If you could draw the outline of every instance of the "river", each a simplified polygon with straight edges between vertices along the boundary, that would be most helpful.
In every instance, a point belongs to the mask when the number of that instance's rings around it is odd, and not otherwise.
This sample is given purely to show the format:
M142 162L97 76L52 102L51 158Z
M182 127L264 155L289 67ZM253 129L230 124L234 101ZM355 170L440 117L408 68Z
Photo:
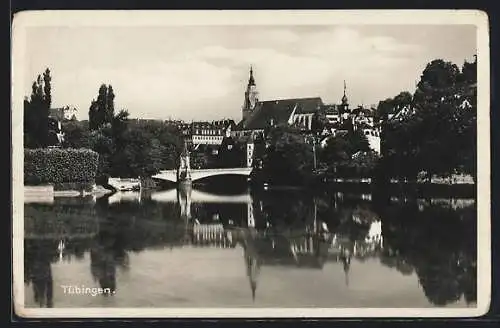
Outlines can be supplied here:
M421 199L401 196L379 201L375 195L328 190L317 192L299 189L283 190L249 190L245 187L228 191L196 187L186 190L167 189L151 192L125 192L103 197L57 197L53 201L25 203L25 307L274 307L375 308L474 307L476 303L476 203L474 199L443 198Z

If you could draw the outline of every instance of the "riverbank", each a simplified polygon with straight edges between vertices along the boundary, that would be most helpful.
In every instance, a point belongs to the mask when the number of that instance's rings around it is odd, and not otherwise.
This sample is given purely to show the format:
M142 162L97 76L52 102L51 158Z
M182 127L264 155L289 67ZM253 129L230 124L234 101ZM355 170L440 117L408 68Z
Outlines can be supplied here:
M463 198L476 198L477 194L477 185L471 184L414 183L394 182L385 184L381 184L371 181L350 179L341 181L315 181L308 184L295 184L291 183L287 184L269 183L263 182L259 183L254 181L251 187L255 190L267 190L271 191L290 190L308 190L318 192L335 191L356 194L370 194L377 197L405 195L414 198L454 197Z
M24 186L24 203L35 202L53 202L54 198L61 197L76 197L92 195L98 197L114 192L99 185L94 185L90 191L80 190L55 190L53 185L41 185L39 186Z

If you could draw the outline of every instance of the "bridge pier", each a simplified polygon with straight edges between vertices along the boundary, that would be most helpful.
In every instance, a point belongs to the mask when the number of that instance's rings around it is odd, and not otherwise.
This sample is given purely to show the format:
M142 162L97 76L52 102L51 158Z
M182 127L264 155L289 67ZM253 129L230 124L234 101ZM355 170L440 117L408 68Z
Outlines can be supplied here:
M190 159L189 152L187 148L187 143L184 143L184 148L181 154L180 155L180 163L177 174L177 182L179 187L184 188L189 188L192 184L190 161Z

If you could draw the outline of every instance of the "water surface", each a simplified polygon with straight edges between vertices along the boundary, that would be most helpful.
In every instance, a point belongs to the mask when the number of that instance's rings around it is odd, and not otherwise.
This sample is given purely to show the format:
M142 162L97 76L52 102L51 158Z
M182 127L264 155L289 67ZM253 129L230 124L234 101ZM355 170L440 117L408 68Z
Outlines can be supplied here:
M349 193L333 190L319 193L302 190L259 191L241 190L223 192L196 188L189 191L163 190L150 193L126 192L100 198L56 198L50 203L25 203L25 302L27 307L365 307L467 307L476 305L476 207L474 199L414 199L401 195L386 201L378 201L377 195ZM101 294L70 293L68 286L101 289Z

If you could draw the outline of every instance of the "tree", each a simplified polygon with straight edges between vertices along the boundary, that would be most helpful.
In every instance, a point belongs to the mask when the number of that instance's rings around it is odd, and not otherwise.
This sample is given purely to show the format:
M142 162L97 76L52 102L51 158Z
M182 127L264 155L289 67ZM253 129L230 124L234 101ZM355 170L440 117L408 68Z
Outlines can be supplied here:
M462 112L460 108L464 92L461 81L463 76L458 67L454 64L440 60L435 60L428 64L423 73L414 96L415 116L416 130L420 138L419 147L419 163L422 169L427 172L429 180L434 174L443 175L449 175L458 167L462 161L460 157L462 145L457 142L464 127L461 121ZM474 125L476 120L472 119L470 123ZM467 76L471 74L466 69Z
M465 62L461 71L456 64L438 59L430 62L423 71L415 92L413 96L405 91L392 99L387 99L379 103L378 112L380 117L389 114L402 113L389 121L387 115L383 123L382 140L382 152L386 168L394 176L415 179L420 170L426 172L429 182L433 175L449 175L458 170L469 172L475 172L475 155L476 151L475 140L476 127L475 92L475 63Z
M246 144L239 142L231 137L223 139L218 152L218 166L223 168L232 167L239 167L243 166L245 162L246 150Z
M263 160L263 168L267 175L281 182L290 183L299 183L308 178L312 171L313 165L313 149L306 141L304 137L295 128L286 126L276 126L269 130L266 141L269 146L265 152ZM291 176L296 177L295 181L290 181Z
M463 65L461 74L459 77L459 82L471 85L477 83L477 56L474 56L474 60L473 62L469 62L465 60Z
M115 97L113 89L111 85L109 85L107 90L106 97L105 116L105 122L112 122L115 116L114 113L114 101Z
M113 120L114 116L114 103L115 95L113 89L111 85L107 86L104 84L102 84L99 89L97 99L92 101L89 110L89 126L91 130L95 130L106 124L111 124Z
M50 71L48 67L43 74L43 79L44 83L43 86L43 91L44 101L46 105L46 107L50 109L52 97L51 96L51 80Z
M90 130L96 130L98 129L101 122L99 115L97 102L94 100L92 100L89 110L89 126Z
M27 99L24 100L24 137L25 147L30 148L44 147L48 145L49 137L49 115L51 103L51 80L50 71L48 67L42 75L38 75L36 80L32 83L32 92L29 100Z
M428 91L434 90L447 89L451 87L456 83L458 79L460 74L460 70L458 66L450 62L447 62L441 59L436 59L427 64L421 76L420 80L417 85L417 91L423 92Z
M349 157L352 157L352 155L360 151L362 152L366 152L370 150L369 143L366 137L362 131L358 129L357 130L348 132L345 137L347 142L348 147L347 149Z
M89 145L92 150L96 151L99 155L99 161L98 170L96 176L96 181L105 179L111 175L111 167L113 154L115 153L115 146L110 127L104 127L98 130L90 131L89 141Z
M123 136L124 142L123 148L116 152L113 157L112 169L113 175L123 177L148 177L157 173L158 173L161 168L162 161L161 157L162 153L162 147L159 141L146 130L134 128L130 128L125 131Z
M328 124L329 122L324 111L325 110L319 110L314 113L314 114L312 118L311 127L312 132L317 135L321 133Z
M85 122L80 122L75 120L71 120L66 122L63 122L62 127L64 131L65 135L64 141L63 143L63 147L68 148L90 148L89 140L90 136L90 133L88 128L88 124Z
M324 163L328 166L334 166L341 163L348 161L350 157L349 152L349 146L347 140L341 137L333 137L328 139L326 145L320 152L320 161Z

